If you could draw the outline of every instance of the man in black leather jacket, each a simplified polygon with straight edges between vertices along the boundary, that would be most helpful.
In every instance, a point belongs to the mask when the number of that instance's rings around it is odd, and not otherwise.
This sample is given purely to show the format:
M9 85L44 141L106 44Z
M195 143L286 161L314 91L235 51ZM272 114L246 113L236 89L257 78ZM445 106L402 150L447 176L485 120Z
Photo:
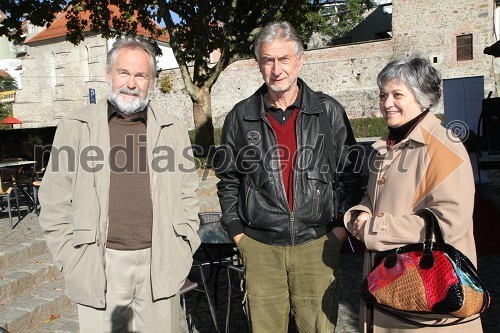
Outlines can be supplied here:
M303 64L304 50L300 39L289 22L275 22L263 28L256 38L254 46L256 58L265 83L256 93L235 105L225 119L216 173L219 178L218 193L223 214L222 222L241 252L246 274L247 309L253 332L287 333L290 309L300 332L333 332L336 326L339 296L339 251L348 234L342 224L343 207L348 208L359 201L358 178L353 171L353 164L348 158L348 148L356 143L343 107L332 97L315 92L297 77ZM329 162L327 146L333 148L338 173L332 172ZM330 130L334 143L326 146L323 128ZM321 123L323 116L328 124Z

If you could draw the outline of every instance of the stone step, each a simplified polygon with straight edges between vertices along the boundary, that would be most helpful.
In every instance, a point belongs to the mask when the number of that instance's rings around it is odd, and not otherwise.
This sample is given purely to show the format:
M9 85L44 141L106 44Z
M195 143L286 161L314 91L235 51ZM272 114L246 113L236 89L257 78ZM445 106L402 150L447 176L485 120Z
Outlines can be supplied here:
M48 318L34 327L33 329L29 330L29 333L65 333L78 332L79 328L78 321L78 313L76 304L73 304L67 309Z
M217 189L216 183L211 181L207 181L205 182L200 182L200 184L197 192L197 196L200 198L206 196L216 195Z
M200 202L200 212L221 211L219 200L217 196L215 195L199 198Z
M54 267L51 256L48 252L43 253L43 254L19 261L14 265L8 268L0 270L0 310L2 305L7 303L11 300L21 296L24 293L48 281L55 280L61 273ZM0 313L0 319L2 316Z
M0 271L15 265L21 261L47 252L48 251L45 239L42 235L37 237L32 239L23 239L18 243L14 246L10 246L0 249ZM15 233L16 229L11 233Z
M28 332L37 325L48 320L55 315L75 305L64 293L64 282L62 276L51 281L44 283L29 291L5 305L0 307L0 326L12 333L23 333Z

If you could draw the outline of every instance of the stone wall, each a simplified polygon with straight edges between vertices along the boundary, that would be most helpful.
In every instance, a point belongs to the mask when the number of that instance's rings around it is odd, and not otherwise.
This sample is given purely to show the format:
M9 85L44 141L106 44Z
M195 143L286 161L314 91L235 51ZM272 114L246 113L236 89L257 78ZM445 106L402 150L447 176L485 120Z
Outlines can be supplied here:
M300 75L313 89L322 91L338 99L345 107L350 118L378 116L378 89L376 85L376 75L392 57L408 55L418 50L428 56L442 73L443 79L478 76L484 76L485 94L495 89L493 58L483 54L482 50L493 42L493 3L489 0L443 0L439 1L425 0L394 0L393 5L393 39L346 45L306 51L304 65ZM96 89L97 100L106 97L108 89L105 79L105 55L107 51L106 41L99 37L88 37L78 47L64 41L47 45L31 45L29 57L24 61L23 90L18 91L13 114L24 121L24 127L37 127L57 124L59 118L88 103L88 88ZM212 91L212 110L215 127L221 126L225 116L238 101L251 95L264 82L253 59L236 61L222 72ZM152 100L183 121L188 128L193 128L192 103L185 89L178 69L165 71L162 75L169 75L173 83L173 90L165 95L155 88ZM456 35L473 33L474 60L456 61ZM437 112L443 112L443 102L438 105ZM51 77L50 70L55 72L55 77Z
M17 91L14 107L14 114L22 120L24 127L40 127L57 125L60 118L88 103L88 94L89 88L95 88L97 96L106 96L108 89L105 80L105 66L107 50L106 40L97 36L86 37L83 43L77 46L63 40L44 45L32 45L27 56L23 61L23 89Z
M360 117L374 115L378 115L378 90L375 80L376 76L380 70L389 59L388 55L392 49L392 40L385 40L376 42L306 51L305 62L300 76L315 90L320 90L338 99L344 106L350 117ZM215 126L222 126L225 116L237 102L251 95L262 85L263 81L255 60L249 59L236 62L223 71L212 90L212 113ZM166 94L156 93L155 98L160 104L167 105L167 110L179 118L185 121L189 128L193 126L191 102L183 87L183 83L178 70L171 70L166 73L173 81L173 90Z
M485 96L491 91L495 90L495 85L493 71L493 57L483 53L484 48L492 44L495 40L493 26L493 19L494 1L488 0L451 0L447 1L421 0L417 1L411 0L395 0L393 4L393 13L392 22L393 28L394 56L405 56L417 51L425 54L432 60L437 60L434 64L441 72L444 79L478 76L484 76ZM463 61L457 61L456 40L457 35L473 34L473 60Z

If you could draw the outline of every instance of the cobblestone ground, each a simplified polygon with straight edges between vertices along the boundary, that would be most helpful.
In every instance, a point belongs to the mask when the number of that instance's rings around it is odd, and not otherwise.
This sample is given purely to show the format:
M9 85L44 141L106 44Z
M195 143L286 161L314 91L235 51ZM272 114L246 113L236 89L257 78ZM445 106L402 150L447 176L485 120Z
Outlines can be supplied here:
M341 254L342 281L341 300L339 311L339 318L336 333L353 333L358 331L359 285L361 278L361 273L363 256L358 254ZM500 333L500 300L500 256L480 256L478 267L481 279L490 292L493 301L490 307L482 316L484 333ZM192 291L187 297L187 305L188 313L194 312L198 301L198 306L194 315L194 332L205 333L215 333L205 296ZM232 300L230 333L247 333L248 329L241 304L241 294L235 291L236 295ZM222 332L224 332L227 298L227 278L224 273L219 276L218 303L216 309L218 322ZM186 322L181 322L182 333L188 333ZM296 332L292 324L289 333ZM210 282L209 287L213 291L214 285Z
M339 318L336 333L346 333L357 332L358 313L359 301L359 282L361 278L362 255L354 254L345 254L341 255L342 278L341 301L339 309ZM187 313L193 315L194 332L205 333L216 333L212 322L205 295L193 291L186 295ZM241 304L242 296L237 285L233 289L233 296L231 304L230 333L243 333L248 332L248 328ZM224 331L225 320L227 305L227 278L225 270L221 270L219 277L217 292L217 305L216 307L217 319L222 332ZM182 333L188 332L187 323L181 323L182 329ZM213 297L214 284L213 278L209 286ZM296 331L292 322L289 332L291 333Z

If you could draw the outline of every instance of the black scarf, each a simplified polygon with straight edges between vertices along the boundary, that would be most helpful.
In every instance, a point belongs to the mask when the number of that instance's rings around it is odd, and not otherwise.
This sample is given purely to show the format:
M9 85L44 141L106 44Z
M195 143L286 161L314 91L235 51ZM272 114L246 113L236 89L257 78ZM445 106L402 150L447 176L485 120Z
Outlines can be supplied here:
M391 147L395 144L399 143L409 135L417 124L428 114L429 110L428 109L423 112L411 120L404 124L398 127L393 128L388 126L389 132L387 142L387 146Z

